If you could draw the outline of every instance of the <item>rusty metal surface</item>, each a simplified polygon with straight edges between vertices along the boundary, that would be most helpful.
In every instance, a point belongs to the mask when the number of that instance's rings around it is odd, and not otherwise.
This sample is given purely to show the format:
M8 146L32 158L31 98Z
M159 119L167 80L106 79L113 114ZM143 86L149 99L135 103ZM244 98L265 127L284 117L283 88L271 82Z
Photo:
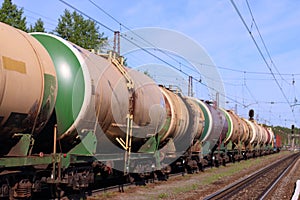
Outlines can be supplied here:
M268 133L266 129L261 125L260 126L261 132L261 136L262 140L261 141L261 145L267 144L268 140Z
M270 131L265 127L263 127L265 130L267 139L266 140L266 145L272 144L270 143L272 136L272 135Z
M185 97L186 100L190 107L191 107L189 113L190 111L193 117L194 118L190 118L190 123L194 126L193 129L193 133L194 135L192 136L194 140L198 140L200 138L204 128L204 122L205 120L203 112L199 104L198 104L196 99L191 97Z
M242 120L233 112L235 111L230 110L226 111L229 113L231 121L232 121L233 127L233 131L231 137L229 138L233 143L237 144L239 142L240 138L243 134L244 128L242 122Z
M41 112L44 95L44 78L46 74L54 78L56 76L53 64L50 57L45 49L32 37L26 33L11 27L0 22L0 40L1 42L0 57L0 116L2 119L0 123L0 135L2 140L5 140L15 133L20 133L24 132L31 133L38 133L49 118L53 108L49 107L47 110L43 110L44 113L41 116ZM54 88L54 96L56 88Z
M248 136L245 140L245 145L249 147L250 144L252 139L253 138L255 137L253 128L252 125L253 127L252 121L251 123L248 119L242 118L242 119L247 127L248 129Z
M223 111L214 105L208 105L210 112L212 116L212 128L211 133L210 133L208 138L206 138L210 141L211 145L215 145L215 144L219 143L224 140L228 131L228 125L227 120Z
M248 140L249 140L250 135L250 131L246 121L243 120L243 118L239 118L241 125L242 123L243 131L240 137L240 141L243 143L244 143Z
M162 141L168 138L173 138L176 140L178 140L185 135L188 128L189 122L189 114L186 106L182 99L177 95L165 88L161 87L160 88L165 98L165 101L168 109L167 113L169 120L170 118L170 123L169 127L167 131L162 137Z
M267 144L272 144L274 140L275 135L271 127L267 127L269 128L266 128L268 132L269 136L269 139Z
M257 146L255 145L260 144L261 140L261 134L259 126L255 120L250 120L250 123L253 125L251 126L253 130L253 137L252 137L250 142L252 146Z
M129 93L126 80L114 65L108 63L102 73L96 85L95 108L98 122L102 130L112 142L116 142L116 137L124 139L126 135L126 122L129 111ZM143 144L144 139L160 133L166 118L165 102L162 94L157 85L147 76L140 72L127 69L129 76L134 80L133 97L133 120L133 137L135 138L133 141L133 146L139 146Z

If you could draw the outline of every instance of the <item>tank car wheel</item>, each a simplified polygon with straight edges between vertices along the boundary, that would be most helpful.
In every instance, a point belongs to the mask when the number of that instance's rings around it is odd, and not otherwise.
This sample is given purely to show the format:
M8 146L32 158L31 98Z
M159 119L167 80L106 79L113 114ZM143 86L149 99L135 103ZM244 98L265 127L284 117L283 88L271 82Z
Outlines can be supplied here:
M222 158L222 165L225 166L226 166L226 159L224 158Z
M204 165L200 162L199 161L198 166L199 171L203 172L204 171L203 166Z
M9 200L16 200L16 198L14 198L14 194L13 196L14 192L13 189L10 189L9 194Z
M214 166L218 168L220 166L219 161L217 158L214 162Z
M57 199L55 198L59 199L64 196L64 192L59 186L55 184L51 184L50 187L50 193L51 197Z

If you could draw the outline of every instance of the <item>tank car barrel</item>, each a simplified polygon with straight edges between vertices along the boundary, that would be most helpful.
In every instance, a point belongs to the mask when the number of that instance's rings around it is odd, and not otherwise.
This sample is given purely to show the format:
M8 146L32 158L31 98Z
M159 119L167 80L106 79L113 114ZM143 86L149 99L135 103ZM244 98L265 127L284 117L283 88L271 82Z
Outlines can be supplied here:
M42 130L50 117L54 108L57 92L57 85L56 72L52 61L49 55L42 45L31 36L24 32L0 22L0 38L1 42L0 55L0 126L0 134L1 150L6 149L5 146L11 143L12 136L16 133L21 133L35 135L39 134ZM0 152L2 154L8 152Z

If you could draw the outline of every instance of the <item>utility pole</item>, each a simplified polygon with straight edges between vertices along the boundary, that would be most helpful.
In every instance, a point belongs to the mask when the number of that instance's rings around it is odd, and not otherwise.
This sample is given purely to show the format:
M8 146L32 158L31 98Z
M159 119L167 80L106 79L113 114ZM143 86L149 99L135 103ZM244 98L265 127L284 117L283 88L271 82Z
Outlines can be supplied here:
M192 76L189 76L188 87L188 96L193 97L193 87Z
M114 34L114 40L113 51L117 53L119 57L120 53L120 32L119 31L115 31Z
M294 125L292 125L291 128L291 138L292 136L291 140L292 138L292 142L291 146L292 150L294 150L295 142L294 128Z

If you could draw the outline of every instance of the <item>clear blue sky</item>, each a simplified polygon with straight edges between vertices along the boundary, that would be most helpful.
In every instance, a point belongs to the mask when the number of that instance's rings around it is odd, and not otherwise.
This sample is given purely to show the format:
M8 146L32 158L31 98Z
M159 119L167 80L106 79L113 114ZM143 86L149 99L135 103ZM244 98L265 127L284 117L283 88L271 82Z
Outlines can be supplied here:
M300 128L300 105L293 106L293 114L290 105L300 103L300 66L300 37L300 1L294 0L263 0L259 1L248 0L254 18L272 59L270 60L261 41L252 19L245 0L236 0L235 3L263 53L269 66L274 73L277 83L274 79L236 11L229 0L211 0L207 1L191 0L167 0L163 1L155 0L132 0L128 1L106 0L94 0L95 3L128 28L159 27L175 30L193 39L205 49L216 65L225 86L227 101L226 108L231 109L236 107L239 115L247 117L249 108L254 109L260 122L275 125L289 126L294 123ZM45 1L35 0L13 0L14 4L24 8L24 13L27 18L28 24L33 23L39 18L43 19L47 31L53 31L57 24L57 20L66 8L71 9L58 0ZM125 29L97 8L87 0L75 0L67 2L114 30L126 31ZM110 37L114 34L100 25L100 31L104 32L106 36Z

